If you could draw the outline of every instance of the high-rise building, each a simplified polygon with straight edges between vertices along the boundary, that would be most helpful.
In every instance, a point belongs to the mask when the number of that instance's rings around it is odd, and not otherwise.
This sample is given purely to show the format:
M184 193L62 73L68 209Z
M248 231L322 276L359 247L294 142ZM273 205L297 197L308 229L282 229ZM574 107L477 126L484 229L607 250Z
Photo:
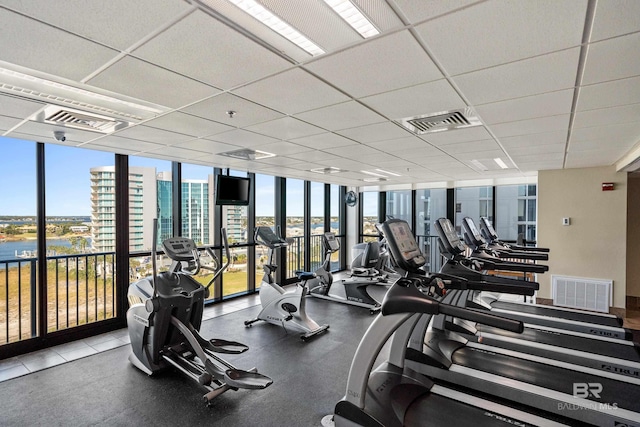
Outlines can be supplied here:
M153 230L153 220L156 215L157 206L156 195L156 183L155 168L145 167L129 167L129 247L130 251L150 250ZM110 166L90 168L91 180L91 199L92 213L91 218L92 248L94 252L110 252L115 251L115 166Z
M213 235L211 231L212 227L210 222L213 217L210 213L210 208L212 207L209 180L183 180L181 184L182 196L181 206L182 220L182 235L193 239L197 244L208 245L213 244Z
M157 214L159 231L158 229L158 239L157 244L160 245L162 241L174 235L173 231L172 188L171 172L164 171L157 174L157 196L158 210Z

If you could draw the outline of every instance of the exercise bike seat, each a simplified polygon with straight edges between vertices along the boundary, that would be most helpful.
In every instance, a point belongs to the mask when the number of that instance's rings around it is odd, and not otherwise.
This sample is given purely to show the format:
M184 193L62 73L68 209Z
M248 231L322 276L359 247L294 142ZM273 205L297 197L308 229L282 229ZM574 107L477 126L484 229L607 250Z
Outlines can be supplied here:
M300 271L296 271L295 273L299 281L300 280L304 280L304 281L312 279L316 277L316 274L313 272Z
M263 389L272 384L273 380L270 378L257 372L254 372L236 369L229 369L225 371L224 382L230 387L246 389Z

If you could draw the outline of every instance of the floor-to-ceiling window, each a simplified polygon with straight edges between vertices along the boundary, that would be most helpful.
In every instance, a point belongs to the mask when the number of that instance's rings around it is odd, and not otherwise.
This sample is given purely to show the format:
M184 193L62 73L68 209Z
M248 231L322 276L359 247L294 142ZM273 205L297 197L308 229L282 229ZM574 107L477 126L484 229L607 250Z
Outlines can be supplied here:
M536 241L537 195L537 186L534 184L519 185L501 186L496 187L496 220L493 225L497 233L502 240L517 240L520 233L527 241Z
M480 217L486 217L493 221L493 186L482 186L480 187L470 187L456 188L455 193L455 227L458 234L461 234L461 229L462 219L466 217L470 217L477 223Z
M410 225L412 221L412 215L411 190L404 190L400 191L386 191L386 219L392 218L406 220Z
M53 331L115 317L115 241L116 227L115 158L113 153L50 144L45 146L46 196L47 272L48 330Z
M380 220L379 217L379 198L380 196L378 192L361 192L362 216L361 221L362 227L360 231L361 237L363 242L374 241L378 241L379 235L376 225Z
M433 228L434 221L438 219L446 216L447 202L446 197L447 189L421 189L416 191L416 213L415 211L416 227L415 234L419 244L428 262L426 268L431 271L435 271L439 270L441 263L436 237Z
M37 283L35 252L37 248L37 235L36 222L37 218L36 143L0 137L0 180L3 184L0 194L0 326L0 344L6 344L34 337L40 333L37 322Z
M340 264L341 254L345 241L345 236L341 235L340 221L343 219L340 216L341 205L343 202L340 197L340 186L335 184L330 184L330 219L329 230L334 233L335 233L339 240L340 244L340 249L331 256L331 270L336 271L342 268Z
M286 183L286 230L283 230L284 237L290 239L290 243L287 249L287 278L295 277L295 271L305 270L304 261L305 235L304 230L304 203L305 199L304 184L303 180L287 178Z
M325 184L317 182L309 182L310 194L309 193L310 212L310 230L311 234L309 237L310 259L310 265L306 268L312 272L320 267L324 260L324 252L323 237L325 229Z
M248 251L249 234L251 231L248 221L248 213L249 207L245 205L222 205L222 219L221 224L226 230L228 240L230 247L230 255L231 257L229 266L223 274L223 285L222 296L227 297L234 294L243 293L248 290L248 274L247 270L248 264ZM248 177L246 172L230 170L228 175L239 177Z
M256 226L265 226L274 228L275 224L275 178L269 175L255 174L255 200ZM268 248L261 245L254 246L256 263L255 282L256 288L259 288L264 274L263 266L268 262Z

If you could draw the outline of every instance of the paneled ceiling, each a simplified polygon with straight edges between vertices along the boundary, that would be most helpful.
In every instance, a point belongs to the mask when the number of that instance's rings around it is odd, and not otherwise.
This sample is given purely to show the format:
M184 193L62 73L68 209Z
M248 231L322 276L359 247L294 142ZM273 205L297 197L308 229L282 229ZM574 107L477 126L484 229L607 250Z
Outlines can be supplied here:
M615 165L619 169L636 160L640 138L640 1L634 0L376 0L352 0L380 33L365 40L321 0L260 0L261 4L319 46L326 53L312 56L225 0L114 0L104 1L68 0L0 0L0 135L9 137L353 186L366 186L532 177L540 170ZM404 119L453 112L464 114L463 126L454 130L447 119L425 120L437 124L420 134L402 125ZM249 149L251 159L240 159L220 154ZM53 131L65 131L65 141L55 140ZM62 109L66 119L51 120ZM263 159L251 152L274 154Z

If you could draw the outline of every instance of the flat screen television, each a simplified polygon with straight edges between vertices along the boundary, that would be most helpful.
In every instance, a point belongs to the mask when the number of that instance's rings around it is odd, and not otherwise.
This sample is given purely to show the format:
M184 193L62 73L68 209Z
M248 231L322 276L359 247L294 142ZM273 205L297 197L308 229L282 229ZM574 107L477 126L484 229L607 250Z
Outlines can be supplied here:
M216 185L215 197L216 205L249 205L250 182L250 178L244 177L239 177L223 175L218 175Z

